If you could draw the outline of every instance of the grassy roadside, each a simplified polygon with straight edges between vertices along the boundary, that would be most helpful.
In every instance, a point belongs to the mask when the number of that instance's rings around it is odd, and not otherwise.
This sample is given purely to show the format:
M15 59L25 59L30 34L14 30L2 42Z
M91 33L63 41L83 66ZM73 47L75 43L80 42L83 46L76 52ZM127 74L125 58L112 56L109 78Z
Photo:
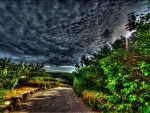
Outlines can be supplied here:
M34 88L46 87L52 85L58 86L62 85L60 86L65 86L65 81L57 78L45 77L35 77L23 86L21 87L17 87L13 90L7 89L5 90L5 94L3 98L5 100L10 100L12 97L17 96L22 94L23 92L28 91Z

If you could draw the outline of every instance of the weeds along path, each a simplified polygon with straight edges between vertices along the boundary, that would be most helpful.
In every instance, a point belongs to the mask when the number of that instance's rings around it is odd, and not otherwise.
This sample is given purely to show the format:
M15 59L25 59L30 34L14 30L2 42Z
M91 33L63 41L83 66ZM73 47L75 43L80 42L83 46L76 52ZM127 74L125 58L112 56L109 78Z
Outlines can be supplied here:
M24 103L22 103L20 110L13 112L16 113L49 113L95 113L97 112L93 112L90 108L86 106L80 98L76 97L76 96L72 88L62 87L57 87L55 88L49 89L38 93L33 96L28 100Z

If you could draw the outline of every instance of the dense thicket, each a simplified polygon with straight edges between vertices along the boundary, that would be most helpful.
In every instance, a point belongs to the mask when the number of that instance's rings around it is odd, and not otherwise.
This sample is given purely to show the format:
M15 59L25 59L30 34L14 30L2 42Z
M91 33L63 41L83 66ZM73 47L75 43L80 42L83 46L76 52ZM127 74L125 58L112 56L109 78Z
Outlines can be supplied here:
M122 37L114 42L111 46L105 45L98 51L92 54L92 56L87 58L84 55L81 59L81 65L76 65L77 70L75 73L74 84L75 90L78 95L82 95L89 104L95 107L100 110L108 112L136 112L149 113L150 111L150 73L150 14L142 15L138 21L133 13L129 15L128 23L125 28L130 31L136 31L129 42L129 48L127 51L125 48L125 37ZM84 95L92 90L98 93L92 97L88 98L88 97ZM86 89L86 93L84 92Z

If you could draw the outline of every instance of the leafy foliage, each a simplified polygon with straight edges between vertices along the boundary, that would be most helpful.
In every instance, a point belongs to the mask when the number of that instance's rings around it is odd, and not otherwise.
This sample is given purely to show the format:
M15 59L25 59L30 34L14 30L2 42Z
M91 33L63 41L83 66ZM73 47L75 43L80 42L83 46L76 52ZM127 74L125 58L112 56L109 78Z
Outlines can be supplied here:
M137 20L137 17L133 14L129 14L129 18L127 26L127 30L131 31L136 30L134 37L137 39L130 43L130 47L128 51L124 49L125 43L125 38L123 37L115 41L111 46L113 48L106 48L109 46L104 45L103 49L93 54L90 59L90 65L81 66L75 74L74 83L75 90L78 94L83 96L84 100L92 106L96 108L105 112L138 112L149 113L150 111L149 107L150 105L150 48L150 13L140 17L140 20ZM95 94L100 95L99 98L96 98ZM91 90L97 92L95 93L91 93ZM85 59L82 58L84 64ZM104 101L97 101L99 100L106 100Z
M28 64L24 63L24 65L22 62L18 64L12 63L11 64L11 59L9 58L0 58L0 90L1 88L0 95L0 103L1 103L3 99L3 95L5 94L5 89L9 89L13 90L15 87L16 86L21 86L25 84L35 76L40 75L45 75L46 73L47 72L43 69L43 65L37 64Z

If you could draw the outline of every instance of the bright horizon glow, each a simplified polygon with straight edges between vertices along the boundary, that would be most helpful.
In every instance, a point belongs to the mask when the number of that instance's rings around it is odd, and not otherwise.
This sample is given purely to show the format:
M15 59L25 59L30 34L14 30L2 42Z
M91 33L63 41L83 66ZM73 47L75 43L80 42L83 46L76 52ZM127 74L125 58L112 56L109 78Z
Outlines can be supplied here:
M46 69L47 72L61 72L70 73L74 71L75 71L75 67L73 66L54 66L46 65L45 64L44 69Z
M131 34L134 32L136 32L136 30L132 30L134 31L128 32L125 36L127 37L125 38L130 38Z
M60 66L58 67L67 68L74 68L74 66Z
M114 34L113 37L112 42L114 42L118 39L120 39L120 36L126 36L124 37L129 38L133 32L137 31L135 30L134 30L130 32L125 29L125 25L123 25L119 27L118 28Z
M70 71L58 70L51 70L50 72L55 73L59 72L58 73L60 72L61 73L72 73Z

